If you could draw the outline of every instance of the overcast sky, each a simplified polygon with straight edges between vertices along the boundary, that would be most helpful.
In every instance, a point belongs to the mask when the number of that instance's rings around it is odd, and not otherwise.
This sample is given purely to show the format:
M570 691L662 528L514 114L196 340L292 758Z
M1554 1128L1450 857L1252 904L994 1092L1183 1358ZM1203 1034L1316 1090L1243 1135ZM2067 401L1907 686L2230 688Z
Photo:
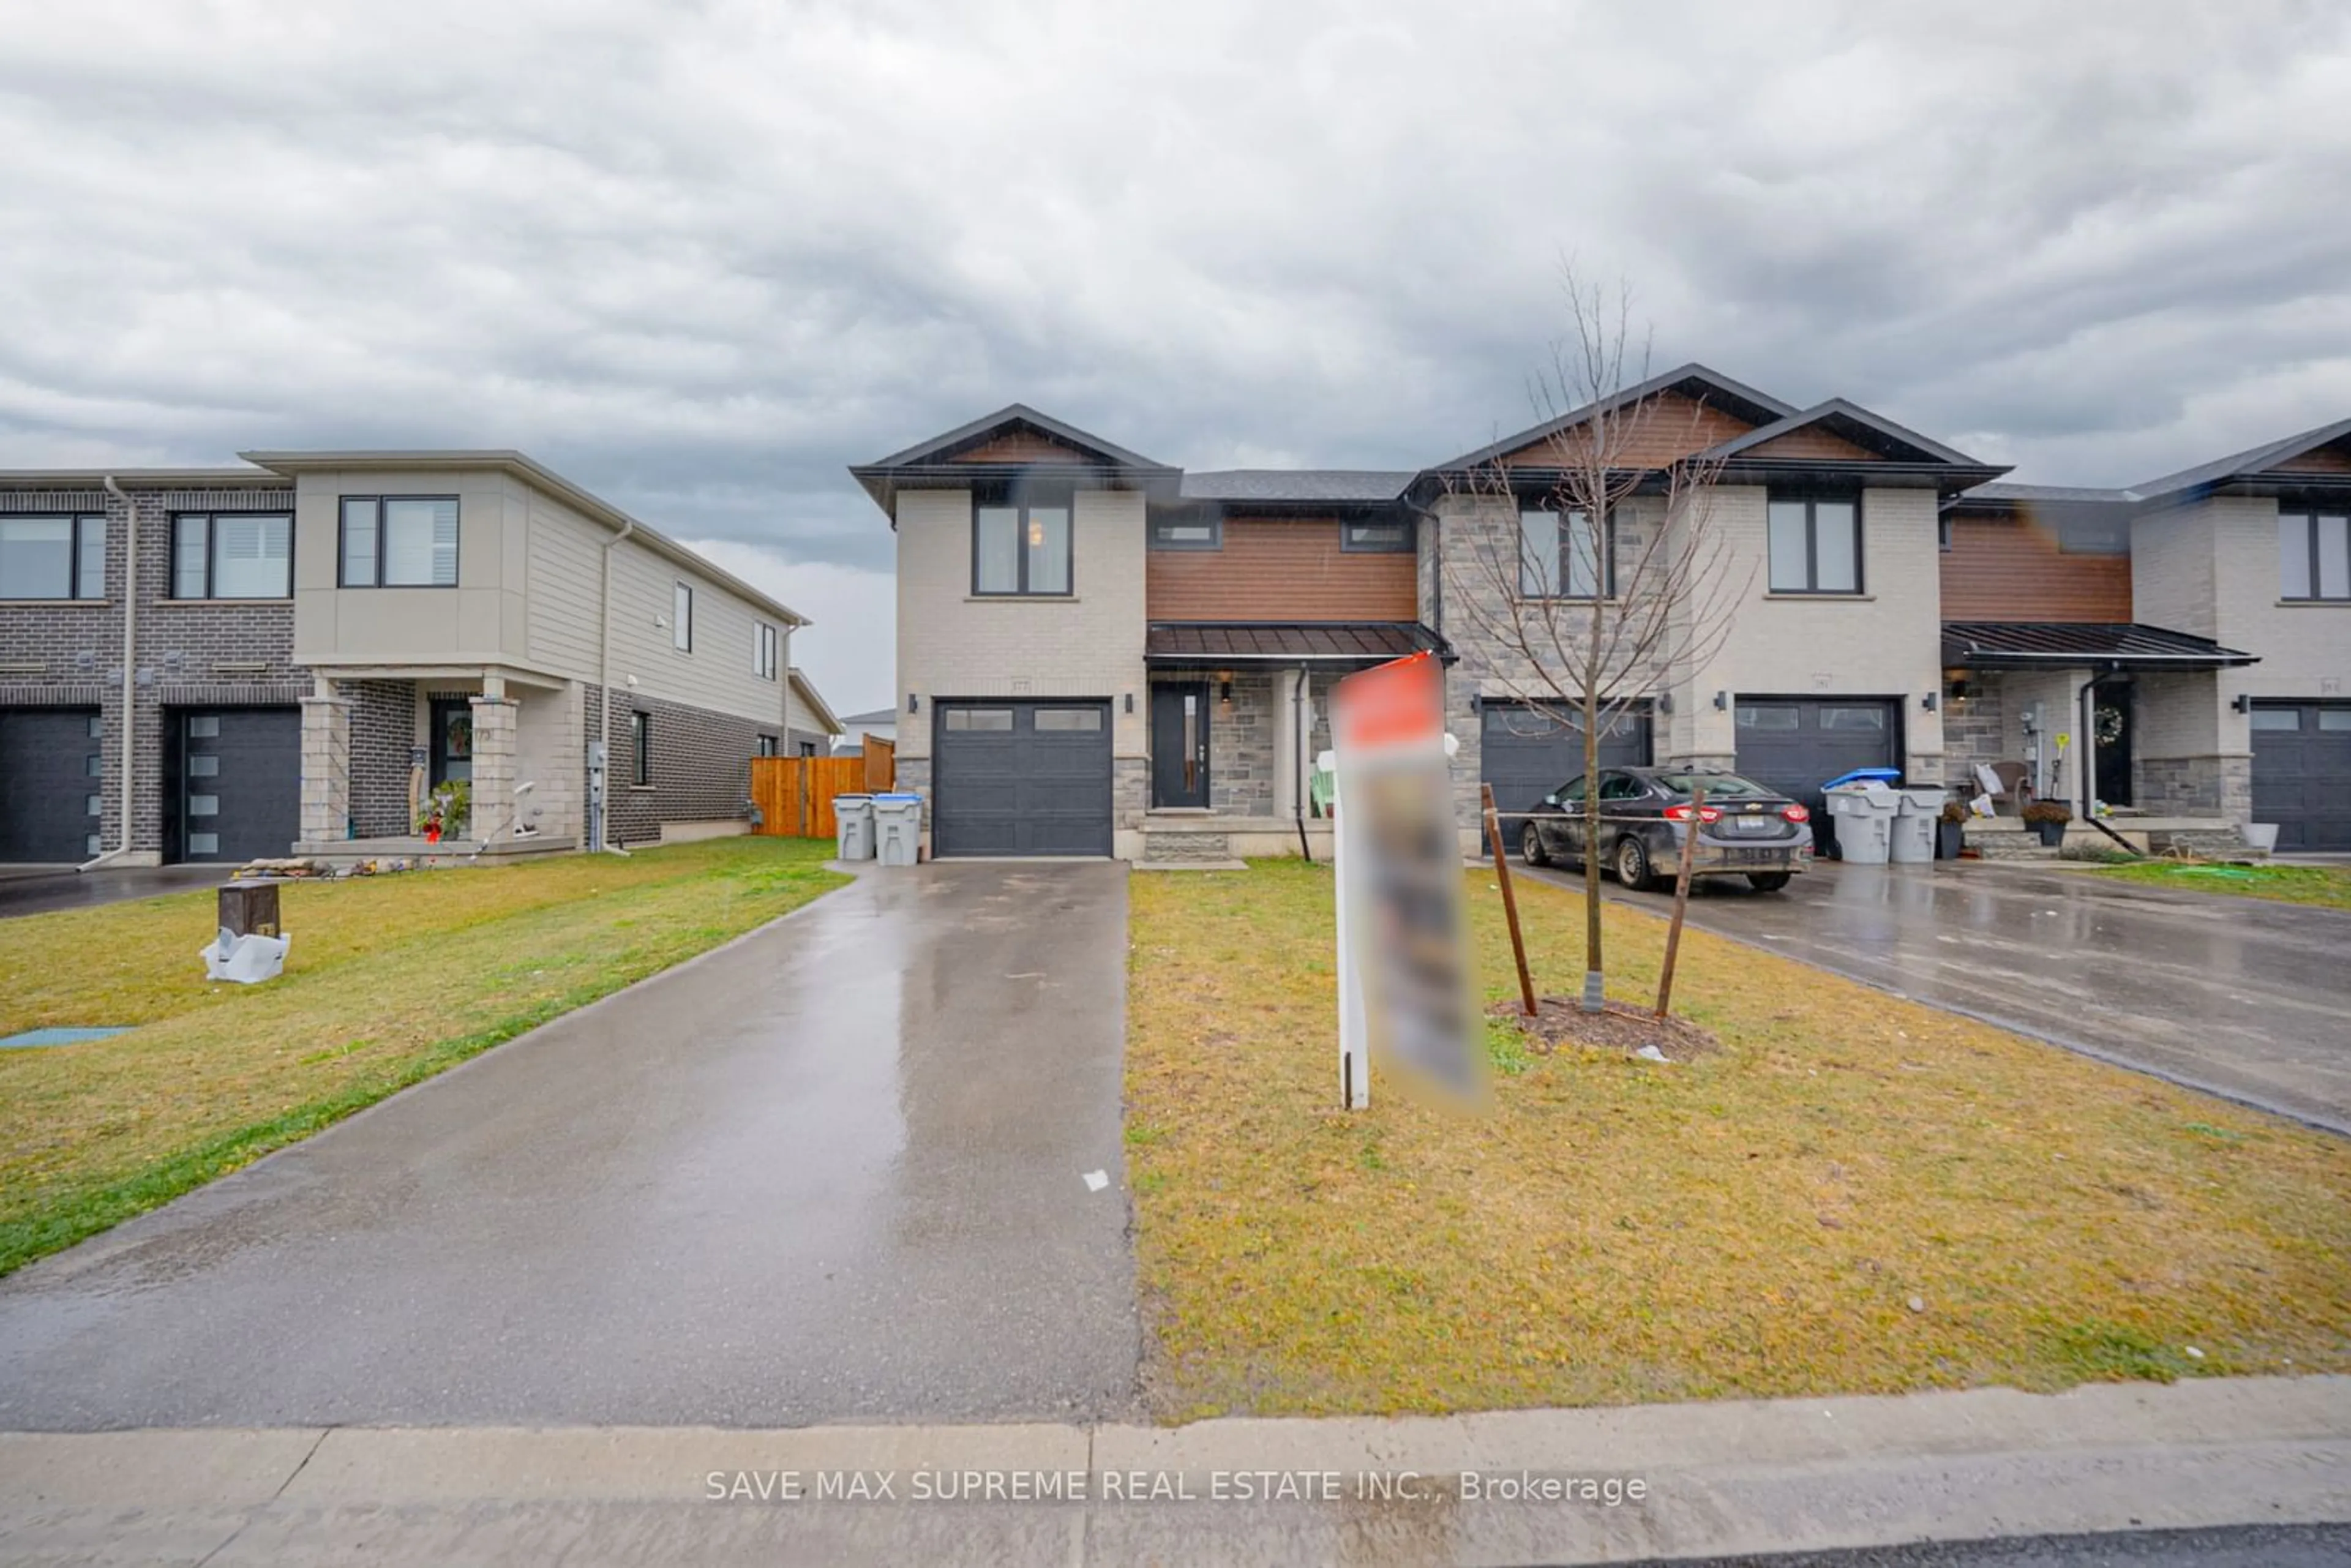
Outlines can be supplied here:
M2044 483L2126 483L2351 413L2351 8L2339 4L1699 5L1238 3L664 3L0 2L0 466L221 462L241 447L516 445L775 591L820 622L793 649L841 712L890 702L889 528L842 470L1017 399L1182 465L1420 465L1530 423L1525 382L1560 327L1559 260L1634 285L1659 367L1695 358L1801 404L1838 394Z

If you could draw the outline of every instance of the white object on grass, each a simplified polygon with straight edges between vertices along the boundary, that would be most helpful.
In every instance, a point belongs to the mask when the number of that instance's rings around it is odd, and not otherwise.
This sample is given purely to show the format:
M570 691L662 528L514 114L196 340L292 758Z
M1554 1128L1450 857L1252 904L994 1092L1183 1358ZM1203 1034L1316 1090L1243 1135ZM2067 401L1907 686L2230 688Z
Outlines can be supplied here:
M1109 1178L1104 1171L1097 1170L1085 1173L1082 1179L1090 1191L1098 1192L1106 1188L1109 1184Z
M1641 1046L1635 1053L1637 1057L1650 1061L1669 1063L1671 1059L1667 1057L1654 1044Z
M253 985L279 977L290 943L290 935L269 936L254 934L239 936L221 927L214 941L200 951L210 979Z

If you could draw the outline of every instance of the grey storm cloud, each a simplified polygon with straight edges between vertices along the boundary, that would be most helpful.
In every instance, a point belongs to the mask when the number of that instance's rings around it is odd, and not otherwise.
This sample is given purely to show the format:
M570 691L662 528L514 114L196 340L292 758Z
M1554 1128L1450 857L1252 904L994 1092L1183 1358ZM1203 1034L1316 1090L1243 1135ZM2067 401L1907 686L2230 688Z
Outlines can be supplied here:
M247 445L518 445L682 538L708 540L819 620L841 706L887 701L889 529L842 470L1017 398L1189 466L1430 463L1530 421L1525 382L1562 325L1559 263L1631 286L1660 365L1698 358L1799 402L1841 394L2044 482L2127 481L2351 413L2351 16L2337 5L1657 5L1487 4L114 4L11 7L0 82L0 464L215 462Z

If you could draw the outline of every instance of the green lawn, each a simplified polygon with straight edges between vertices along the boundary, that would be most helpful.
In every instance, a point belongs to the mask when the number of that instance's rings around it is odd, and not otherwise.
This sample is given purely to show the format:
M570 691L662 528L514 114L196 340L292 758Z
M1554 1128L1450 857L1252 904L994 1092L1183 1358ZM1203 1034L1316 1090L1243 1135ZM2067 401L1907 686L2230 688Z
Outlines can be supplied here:
M1491 1110L1477 1116L1419 1106L1376 1080L1368 1113L1337 1110L1328 873L1289 861L1232 872L1132 881L1126 1142L1149 1336L1146 1394L1163 1420L1234 1414L1424 1411L2007 1385L2043 1390L2089 1380L2226 1373L2351 1371L2351 1144L1915 1004L1695 930L1684 935L1677 999L1724 1047L1685 1065L1573 1048L1544 1057L1489 1040L1499 1068ZM1579 895L1520 881L1539 986L1572 994L1582 972ZM1637 1001L1653 988L1664 926L1645 912L1612 905L1606 914L1616 993ZM1516 989L1490 871L1468 874L1481 989L1489 999Z
M44 1025L139 1025L131 1034L63 1048L0 1051L0 1274L121 1222L522 1032L778 917L848 879L822 868L830 841L732 838L614 856L565 856L516 866L440 870L284 888L281 923L293 940L285 976L253 988L207 983L196 953L213 936L214 897L209 891L0 922L0 1036Z
M2158 861L2098 868L2094 874L2155 886L2351 910L2351 867L2276 864L2237 866Z

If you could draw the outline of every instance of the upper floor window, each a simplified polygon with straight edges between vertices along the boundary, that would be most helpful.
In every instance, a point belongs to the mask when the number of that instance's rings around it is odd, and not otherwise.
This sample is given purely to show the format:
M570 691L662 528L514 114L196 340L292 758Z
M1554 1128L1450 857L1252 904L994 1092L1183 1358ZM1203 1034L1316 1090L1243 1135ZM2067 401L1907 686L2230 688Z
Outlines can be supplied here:
M173 567L171 595L181 600L291 598L292 517L286 514L179 514L173 517Z
M1855 499L1774 497L1768 504L1769 591L1775 593L1855 594L1863 591L1861 509Z
M1346 522L1342 524L1342 549L1347 551L1394 553L1410 552L1415 546L1412 529L1405 521L1387 520Z
M347 588L456 586L458 579L458 499L454 497L346 497L341 498L340 587Z
M673 609L671 622L674 648L679 651L692 652L693 642L694 593L690 585L683 581L674 581L673 589Z
M1221 520L1216 517L1162 517L1154 518L1151 523L1150 546L1153 549L1213 551L1222 549Z
M1520 591L1526 598L1612 598L1616 591L1614 521L1596 528L1586 512L1579 510L1564 513L1526 509L1520 513Z
M1071 510L1068 506L983 506L975 512L973 591L979 595L1069 595L1072 574Z
M2312 513L2281 513L2278 523L2281 597L2287 600L2351 601L2351 517Z
M762 679L774 680L778 675L780 635L774 626L761 622L755 625L754 673Z
M102 600L105 596L105 554L106 519L101 516L60 516L0 517L0 600Z

